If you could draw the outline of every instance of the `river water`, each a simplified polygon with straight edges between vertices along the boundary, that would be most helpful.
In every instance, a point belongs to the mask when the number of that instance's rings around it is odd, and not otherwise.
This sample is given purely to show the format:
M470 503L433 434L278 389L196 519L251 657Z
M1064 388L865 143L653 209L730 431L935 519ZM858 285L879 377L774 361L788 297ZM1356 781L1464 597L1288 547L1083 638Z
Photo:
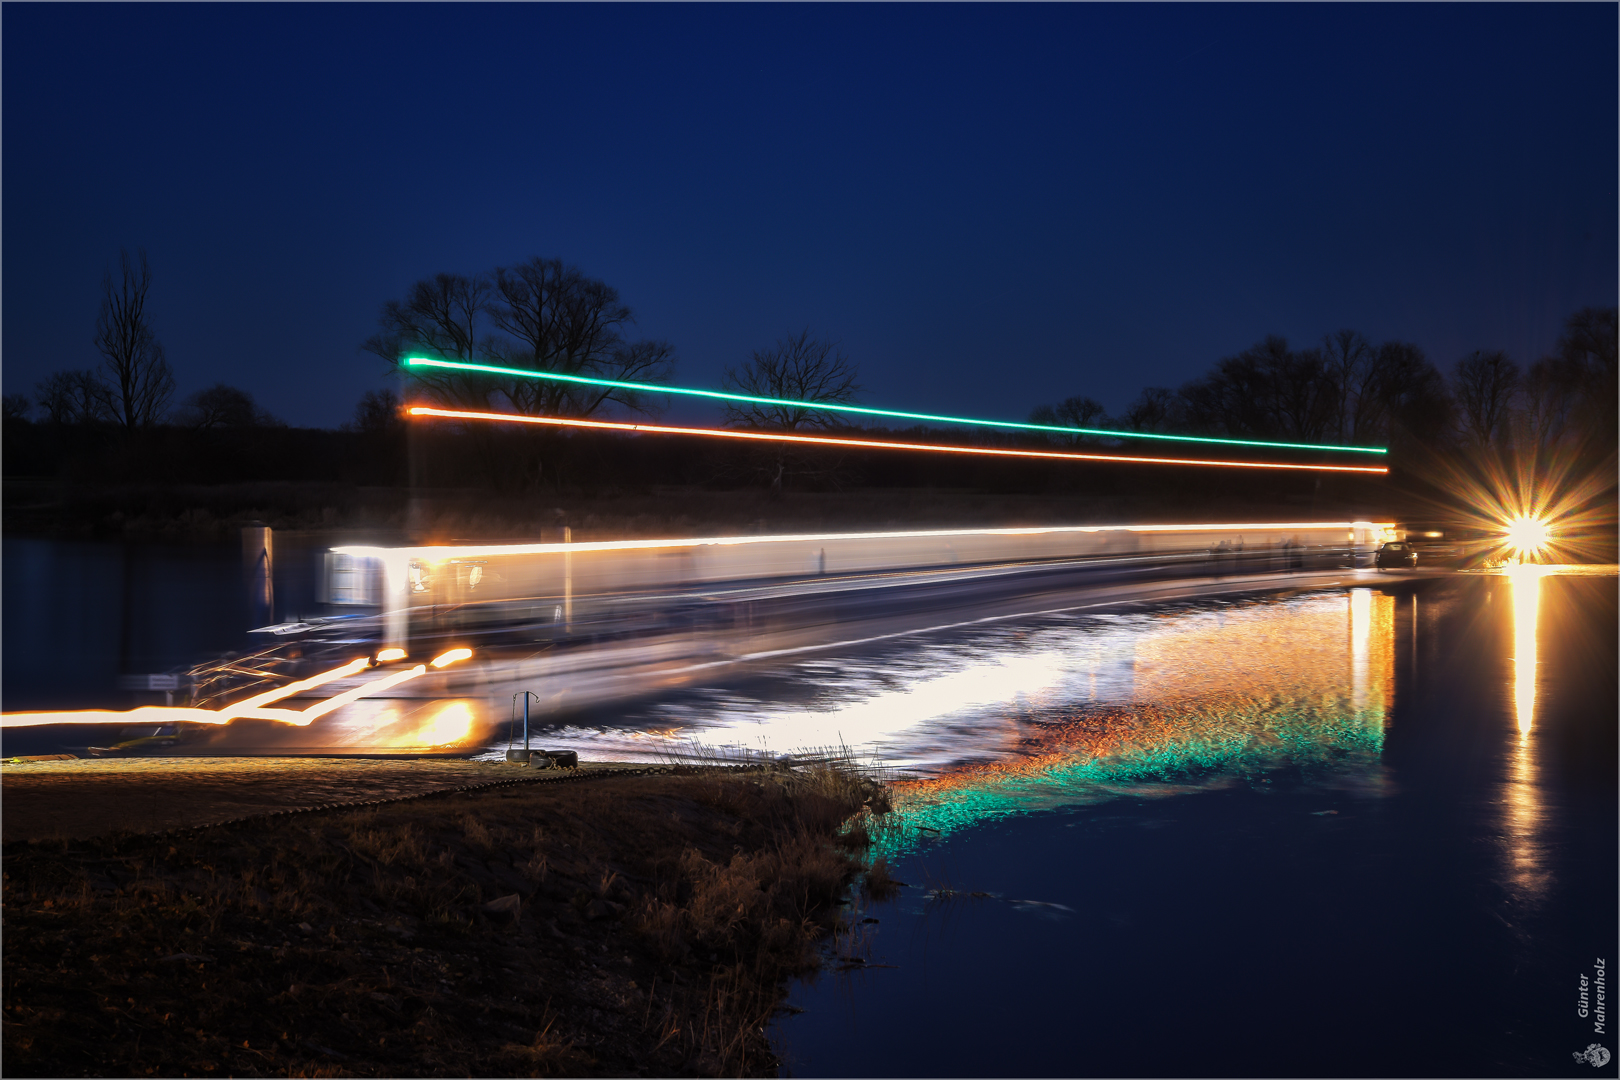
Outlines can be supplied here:
M898 785L896 823L878 839L903 887L897 900L855 906L824 973L797 988L772 1034L791 1075L1591 1075L1574 1054L1615 1040L1593 1030L1594 978L1616 958L1616 579L1611 576L1469 576L1398 589L1368 588L1002 626L975 641L935 646L961 652L954 669L872 690L842 707L870 721L873 746L930 769ZM829 683L862 679L862 665L825 657ZM1588 1016L1577 1015L1585 976Z
M883 763L896 776L896 810L876 843L904 887L896 900L854 904L822 975L798 986L772 1034L790 1075L1593 1075L1574 1055L1615 1040L1594 1029L1598 960L1606 973L1617 952L1616 579L1607 575L1473 575L1409 581L1370 575L1368 587L1001 618L801 654L568 720L543 738L591 757L647 758L700 748L792 753L831 748ZM127 704L117 674L161 671L248 643L240 551L7 541L4 553L4 706L8 709ZM276 618L312 609L316 546L278 561Z
M246 632L256 624L249 604L240 545L133 544L6 537L0 550L0 615L3 619L4 663L0 670L0 705L7 711L84 708L127 708L133 703L130 693L117 688L120 675L156 674L184 668L213 656L265 646ZM284 619L315 612L315 576L324 545L307 534L281 533L276 535L275 616Z

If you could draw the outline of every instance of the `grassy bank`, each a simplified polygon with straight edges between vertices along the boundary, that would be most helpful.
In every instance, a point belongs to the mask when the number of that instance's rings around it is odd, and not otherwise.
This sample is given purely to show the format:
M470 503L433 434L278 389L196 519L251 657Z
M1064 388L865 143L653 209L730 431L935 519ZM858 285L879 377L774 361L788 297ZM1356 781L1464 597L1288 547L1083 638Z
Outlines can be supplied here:
M863 816L887 810L881 786L846 771L818 769L615 778L580 784L548 784L222 826L176 834L8 844L4 861L4 1052L9 1075L771 1075L776 1069L762 1029L781 1002L787 979L818 966L818 941L838 924L841 896L862 870Z

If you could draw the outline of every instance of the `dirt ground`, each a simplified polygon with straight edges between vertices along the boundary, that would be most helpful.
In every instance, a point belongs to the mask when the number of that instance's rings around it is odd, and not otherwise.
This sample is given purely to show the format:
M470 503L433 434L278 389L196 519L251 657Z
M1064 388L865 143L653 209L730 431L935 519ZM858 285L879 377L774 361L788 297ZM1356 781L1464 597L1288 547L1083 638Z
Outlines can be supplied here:
M464 762L168 760L7 765L0 779L7 829L79 830L80 837L6 842L3 861L3 1047L7 1075L773 1075L777 1067L764 1031L792 976L812 972L839 940L846 890L862 871L867 816L888 811L882 787L838 770L622 772L274 817L160 834L105 829L154 794L177 823L328 798L459 786L524 770Z
M279 810L326 804L351 804L434 792L537 774L507 763L438 758L402 759L287 757L131 757L127 758L28 762L0 765L0 837L4 842L48 838L86 838L118 831L149 832L216 823ZM615 766L586 764L586 772Z

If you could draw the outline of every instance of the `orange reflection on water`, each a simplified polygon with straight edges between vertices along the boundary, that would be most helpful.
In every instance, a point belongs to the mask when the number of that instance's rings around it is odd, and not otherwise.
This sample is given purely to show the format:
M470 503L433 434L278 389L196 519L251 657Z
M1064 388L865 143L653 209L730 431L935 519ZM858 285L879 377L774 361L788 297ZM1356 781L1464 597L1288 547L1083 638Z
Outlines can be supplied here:
M454 746L467 739L473 729L473 716L469 705L464 702L453 702L440 709L424 724L418 728L406 742L410 744L432 747ZM396 736L395 745L403 745Z
M1165 613L1134 647L1133 681L1128 700L1075 705L1049 722L1024 725L1021 757L960 768L940 777L902 781L896 787L896 809L921 826L941 832L999 815L1128 794L1174 794L1220 786L1282 764L1319 765L1350 772L1362 787L1381 787L1378 759L1394 685L1395 597L1357 588L1348 595L1319 596L1285 604L1238 605L1214 611Z
M1508 877L1511 884L1529 897L1541 893L1548 877L1543 865L1540 832L1544 816L1532 739L1536 701L1537 638L1543 567L1527 564L1506 568L1513 594L1514 698L1518 735L1512 752L1503 793L1504 826L1507 842Z
M1257 607L1166 617L1163 628L1136 647L1135 701L1159 703L1197 699L1218 710L1226 702L1239 709L1275 694L1323 708L1344 706L1382 726L1393 696L1395 598L1369 589L1351 589L1348 594L1270 610Z
M452 748L472 742L475 735L482 735L487 725L480 721L480 703L467 699L428 701L405 699L382 699L356 703L325 721L315 732L323 746L353 750L428 750Z
M1528 735L1533 726L1536 693L1537 633L1543 568L1532 564L1512 566L1505 571L1512 585L1514 629L1515 699L1517 723L1521 735Z

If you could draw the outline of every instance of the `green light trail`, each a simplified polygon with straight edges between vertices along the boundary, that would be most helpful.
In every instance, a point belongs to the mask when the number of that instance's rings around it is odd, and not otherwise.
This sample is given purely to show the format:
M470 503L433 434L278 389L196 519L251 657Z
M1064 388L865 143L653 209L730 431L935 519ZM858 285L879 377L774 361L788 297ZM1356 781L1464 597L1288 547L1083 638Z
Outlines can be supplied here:
M655 393L680 395L763 405L845 412L873 416L1071 435L1088 435L1127 439L1139 439L1272 448L1387 454L1387 448L1277 442L1067 427L906 412L835 403L811 403L719 391L658 385L464 362L410 356L402 362L408 367L433 367Z

